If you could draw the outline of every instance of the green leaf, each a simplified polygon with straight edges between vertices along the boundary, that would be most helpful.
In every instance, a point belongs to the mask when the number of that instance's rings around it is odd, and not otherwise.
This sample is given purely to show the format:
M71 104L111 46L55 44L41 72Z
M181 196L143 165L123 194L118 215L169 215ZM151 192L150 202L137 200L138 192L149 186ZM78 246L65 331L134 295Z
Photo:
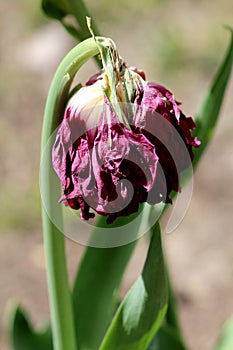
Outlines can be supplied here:
M227 322L224 327L223 331L214 349L217 350L232 350L233 348L233 317L231 317Z
M86 28L84 26L83 31L79 31L79 23L76 24L75 21L74 17L67 1L68 0L42 0L42 9L47 16L60 21L63 26L71 36L73 36L78 42L83 40L87 38L88 36L86 32ZM85 34L82 32L85 31Z
M46 15L52 18L59 19L57 20L62 20L68 13L69 15L69 9L65 0L42 0L42 8Z
M80 42L90 37L90 34L87 25L86 20L86 16L91 17L87 8L82 0L42 0L41 7L42 5L42 9L47 16L60 21L63 26L76 40ZM95 35L99 35L99 31L96 24L94 20L92 20L92 25ZM97 65L101 68L100 62L97 58L93 58L96 60Z
M23 310L19 306L15 306L13 311L12 311L10 316L11 320L9 336L11 345L13 350L53 350L51 330L48 326L43 330L39 332L34 331Z
M173 331L176 335L176 339L180 341L178 342L184 346L184 342L182 332L178 315L177 302L176 296L172 286L171 279L168 274L168 270L167 268L168 288L168 306L166 316L166 321L167 327Z
M196 166L203 153L213 136L216 124L223 101L226 89L230 76L232 68L233 60L233 28L227 27L231 32L231 39L229 47L225 56L214 78L209 90L199 111L195 120L197 127L194 133L202 142L200 148L194 149L194 158L193 165Z
M79 266L79 270L74 284L73 295L75 321L78 345L80 350L89 349L98 349L102 339L109 325L118 302L118 293L121 279L130 258L137 242L132 243L122 246L111 248L103 248L87 247L83 258ZM126 224L126 218L118 218L112 225L106 225L106 217L100 217L98 224L99 227L115 227Z
M120 305L114 318L106 334L100 347L100 350L146 350L162 323L167 310L167 285L166 274L164 266L159 224L155 224L151 230L152 234L150 245L148 252L146 261L142 273L133 286L129 291Z
M139 227L138 220L134 220L142 213L142 222L148 217L151 208L148 206L141 205L138 212L126 217L119 217L111 224L107 224L106 217L100 216L98 221L96 227L109 229L109 234L111 234L111 229L115 229L126 225L130 223L130 231L128 234L132 243L112 248L97 248L88 246L82 259L75 281L73 291L73 299L76 331L79 350L90 349L99 349L100 344L108 328L119 301L119 290L121 279L131 256L136 245L136 240L141 230L144 232L143 228ZM95 242L96 229L91 238L91 243Z
M148 348L148 350L186 350L185 346L182 343L174 328L168 325L163 325L159 330L155 337Z
M186 348L183 338L182 332L179 320L177 306L177 302L175 294L172 287L171 280L169 277L168 270L166 269L168 284L168 306L165 318L165 324L159 330L149 347L148 350L166 350L170 349L175 350L185 350Z

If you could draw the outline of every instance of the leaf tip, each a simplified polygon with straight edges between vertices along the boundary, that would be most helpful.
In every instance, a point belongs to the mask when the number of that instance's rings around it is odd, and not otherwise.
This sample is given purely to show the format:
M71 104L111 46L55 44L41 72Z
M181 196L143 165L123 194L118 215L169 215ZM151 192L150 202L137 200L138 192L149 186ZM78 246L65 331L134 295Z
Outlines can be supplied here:
M230 31L233 36L233 26L228 25L224 25L224 28Z

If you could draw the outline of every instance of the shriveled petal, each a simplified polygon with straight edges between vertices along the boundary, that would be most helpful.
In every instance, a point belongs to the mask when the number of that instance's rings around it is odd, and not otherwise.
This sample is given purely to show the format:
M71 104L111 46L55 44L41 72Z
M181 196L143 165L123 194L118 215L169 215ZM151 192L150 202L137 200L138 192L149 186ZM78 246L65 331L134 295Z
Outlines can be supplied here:
M179 107L180 103L176 101L173 94L164 87L158 84L145 82L143 86L143 95L139 101L134 118L134 127L139 129L156 148L156 152L158 156L161 167L161 171L163 171L163 176L158 173L156 181L153 188L154 194L154 199L153 204L155 204L155 198L164 200L165 193L166 195L166 202L170 202L169 195L172 190L180 191L179 180L179 173L190 166L193 157L192 148L200 145L200 142L192 136L191 131L196 127L191 117L188 118L184 115Z
M161 202L171 202L169 196L172 190L180 191L179 174L190 165L193 157L192 148L201 144L190 132L196 127L191 117L186 117L179 107L180 103L176 101L173 94L163 86L145 81L145 73L133 67L128 70L124 65L127 83L126 90L122 84L124 80L118 80L116 90L120 102L126 102L125 90L130 94L130 99L134 104L132 108L127 109L127 105L122 104L121 106L124 117L128 118L126 124L124 118L119 121L119 117L105 96L103 87L106 77L103 71L98 72L87 81L86 86L81 89L69 100L62 123L58 131L53 149L53 166L62 183L63 195L61 199L65 204L74 209L81 209L81 218L85 220L91 218L95 215L89 211L91 207L99 214L108 216L107 222L111 223L119 216L126 216L138 210L139 204L147 201L150 205Z
M133 195L131 189L132 185L135 192L137 188L142 187L147 191L151 189L154 183L156 176L156 171L158 158L155 152L155 147L148 141L144 135L140 134L136 134L119 124L111 125L110 131L108 128L100 129L98 136L96 138L92 159L94 174L96 181L99 198L101 198L103 211L112 212L123 211L121 207L125 208L125 201L131 196L130 200ZM127 180L130 185L128 188L126 183L122 185L122 180ZM121 187L117 187L121 181Z

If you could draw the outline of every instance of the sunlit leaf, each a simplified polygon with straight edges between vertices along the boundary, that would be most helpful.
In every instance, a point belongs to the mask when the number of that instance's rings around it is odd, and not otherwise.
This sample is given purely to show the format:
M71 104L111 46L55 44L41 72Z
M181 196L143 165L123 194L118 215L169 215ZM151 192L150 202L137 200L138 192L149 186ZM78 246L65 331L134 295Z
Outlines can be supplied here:
M232 350L233 348L233 317L231 317L226 324L220 337L214 350Z
M167 285L166 274L164 266L162 249L159 224L157 224L151 229L152 235L150 245L144 267L142 273L127 294L120 305L114 318L106 334L100 347L100 350L146 350L162 323L167 309Z
M200 159L205 149L209 143L213 136L218 118L225 94L226 89L231 73L233 61L233 28L227 27L231 33L231 40L225 56L217 72L209 89L202 105L198 113L195 121L197 126L194 134L200 139L202 143L200 148L194 149L194 160L193 165L196 166Z

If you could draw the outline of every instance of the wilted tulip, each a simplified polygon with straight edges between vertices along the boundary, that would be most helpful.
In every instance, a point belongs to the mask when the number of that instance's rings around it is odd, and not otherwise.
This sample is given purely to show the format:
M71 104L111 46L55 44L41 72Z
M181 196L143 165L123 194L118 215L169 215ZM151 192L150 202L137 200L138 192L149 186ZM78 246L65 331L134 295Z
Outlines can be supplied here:
M180 172L190 166L193 157L192 148L200 145L199 141L191 135L190 130L194 129L195 125L191 117L186 117L182 112L172 93L162 86L145 80L145 74L133 67L127 68L125 64L120 61L114 67L114 90L109 82L109 76L104 69L90 78L86 85L78 90L68 102L61 125L58 130L53 150L53 166L62 183L63 195L61 199L66 205L74 209L81 209L81 218L85 220L94 217L94 213L90 212L90 208L99 214L108 216L107 222L111 223L119 216L126 216L138 211L140 203L147 202L152 205L161 202L171 202L169 196L172 190L180 190L179 179Z

